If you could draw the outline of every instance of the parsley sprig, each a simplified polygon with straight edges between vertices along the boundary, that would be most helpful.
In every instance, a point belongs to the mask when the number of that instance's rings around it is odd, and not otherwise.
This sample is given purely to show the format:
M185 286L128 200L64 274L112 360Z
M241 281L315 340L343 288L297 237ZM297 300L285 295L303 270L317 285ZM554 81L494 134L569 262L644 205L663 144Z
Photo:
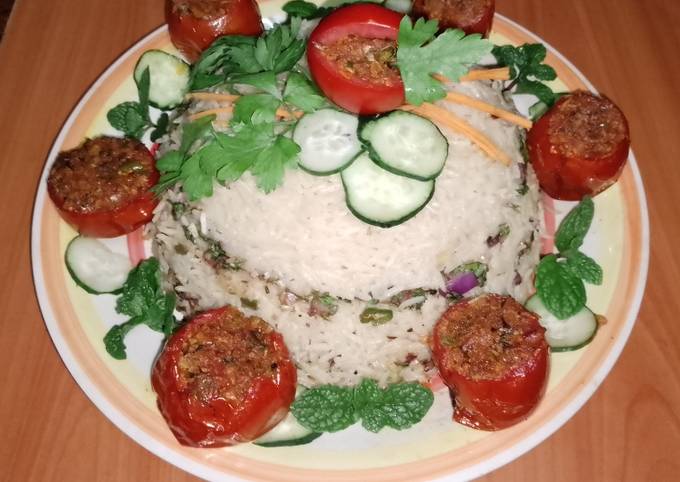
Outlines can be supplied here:
M325 385L307 390L300 395L291 406L291 410L296 419L304 426L316 432L334 432L342 430L361 420L363 427L372 432L378 432L386 427L401 430L408 428L421 420L429 410L435 398L429 389L417 383L400 383L392 384L383 389L374 380L365 379L355 387L344 387L332 385Z
M590 227L594 216L594 203L590 197L585 197L562 221L555 235L555 244L558 250L558 254L550 254L542 258L537 267L535 284L537 293L548 310L560 319L566 319L580 311L586 304L586 294L584 282L600 286L603 280L603 271L597 262L579 250Z
M214 116L207 116L184 125L181 147L177 150L167 152L157 161L157 167L162 175L154 191L159 194L179 181L191 202L212 195L214 181L224 184L237 180L247 171L255 177L257 186L267 194L282 184L286 169L296 167L300 148L287 134L297 121L277 121L277 111L281 109L311 112L329 105L326 100L303 74L293 71L288 74L285 84L281 87L273 73L267 72L238 77L240 83L248 83L261 92L242 96L236 101L228 133L216 132L211 126Z
M201 90L222 83L232 83L238 76L268 72L274 75L291 70L297 63L305 51L305 41L298 36L301 21L300 17L292 17L289 23L278 25L257 38L244 36L232 35L220 37L206 50L192 68L190 86L190 91Z
M530 108L530 115L535 120L543 114L561 95L555 92L545 83L557 79L556 71L550 66L544 63L547 52L544 44L525 44L516 47L511 45L494 46L492 53L500 65L510 67L510 82L505 86L504 91L513 91L519 94L532 94L538 98L538 102Z
M174 293L165 292L162 287L159 263L156 258L150 258L143 261L131 271L116 304L116 312L129 316L129 320L121 324L113 326L104 337L104 343L107 351L113 358L121 360L126 358L126 347L124 341L125 336L135 327L143 324L156 331L161 332L168 336L173 332L177 325L173 313L176 301Z
M492 50L493 44L476 34L466 36L462 30L453 30L449 29L438 35L438 21L418 19L414 25L409 16L404 16L400 24L398 36L397 62L404 85L406 101L414 105L435 101L445 97L446 92L441 83L433 78L432 74L440 74L454 81L458 81L460 77L468 72L471 66L477 63Z
M138 101L128 101L117 105L108 111L107 118L112 127L122 132L127 136L139 139L143 136L146 131L153 128L150 136L153 143L166 133L169 125L169 117L167 113L162 113L154 124L151 120L149 110L150 72L148 66L144 71L137 85L138 89Z

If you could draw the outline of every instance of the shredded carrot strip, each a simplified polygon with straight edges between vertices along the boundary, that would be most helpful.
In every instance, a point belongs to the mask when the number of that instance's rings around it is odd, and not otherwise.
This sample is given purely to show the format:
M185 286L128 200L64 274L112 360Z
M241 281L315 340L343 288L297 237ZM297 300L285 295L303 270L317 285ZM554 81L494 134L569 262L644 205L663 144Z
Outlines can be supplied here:
M192 93L188 93L185 97L188 99L205 100L209 100L225 102L232 102L236 101L239 97L238 95L230 94L219 93L203 92L196 92Z
M228 113L229 114L233 112L233 106L225 106L225 107L210 109L189 115L188 119L191 121L207 116L215 114L215 115Z
M474 98L459 93L451 92L447 92L446 100L467 106L490 114L494 116L508 121L518 125L526 129L531 129L532 125L531 121L521 116Z
M485 69L478 69L469 71L468 74L461 76L459 82L481 80L510 80L510 74L509 67L499 67L501 68ZM433 77L441 82L449 82L450 80L444 76L439 74L433 74Z
M192 114L187 118L191 121L210 115L217 114L233 113L233 106L226 106L218 108L210 109ZM301 112L291 112L287 110L283 109L278 109L276 112L277 116L287 119L299 118L304 114Z
M507 166L511 165L511 159L495 145L483 134L452 113L444 109L428 103L424 103L420 106L407 105L400 107L400 109L414 112L444 125L449 128L465 135L493 160L496 160Z

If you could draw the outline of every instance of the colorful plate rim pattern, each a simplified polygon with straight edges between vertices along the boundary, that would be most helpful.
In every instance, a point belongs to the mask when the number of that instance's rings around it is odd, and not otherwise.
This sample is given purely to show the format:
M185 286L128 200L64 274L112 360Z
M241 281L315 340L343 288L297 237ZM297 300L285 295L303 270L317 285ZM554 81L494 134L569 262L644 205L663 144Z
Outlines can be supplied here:
M262 462L228 452L221 452L219 457L210 456L211 452L181 447L170 434L159 414L149 417L147 408L132 397L126 397L124 388L105 376L108 369L94 353L79 325L78 318L62 282L63 254L57 249L60 218L46 195L45 185L47 170L43 172L34 205L31 242L34 284L44 320L57 350L74 379L96 406L121 430L154 454L191 473L207 479L236 480L241 479L293 481L377 480L388 481L445 478L468 479L480 476L518 457L548 437L570 418L590 397L611 369L622 350L634 325L643 295L647 275L649 252L649 222L643 185L633 152L619 182L624 205L623 247L620 272L615 293L606 315L610 323L608 336L597 337L564 380L549 394L529 420L512 428L467 445L465 449L438 455L413 462L372 469L348 470L303 469ZM84 136L103 102L131 71L140 52L167 44L167 29L164 25L143 38L113 63L96 81L78 103L63 126L51 149L46 166L54 159L60 150L77 145ZM560 79L570 88L595 89L577 69L551 46L544 42L549 50L547 62L557 69ZM497 14L494 31L517 43L543 41L514 22Z

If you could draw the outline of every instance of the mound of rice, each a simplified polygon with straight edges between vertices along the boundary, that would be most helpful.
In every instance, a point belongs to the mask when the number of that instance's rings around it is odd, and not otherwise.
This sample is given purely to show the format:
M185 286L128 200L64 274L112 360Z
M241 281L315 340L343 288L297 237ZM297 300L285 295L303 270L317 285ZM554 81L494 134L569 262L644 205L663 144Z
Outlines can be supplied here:
M286 172L283 185L268 195L259 190L249 173L226 187L215 184L213 197L189 204L179 189L167 193L156 211L153 228L154 253L160 258L168 286L178 292L181 307L187 314L231 303L268 321L282 333L297 365L299 382L308 387L327 383L351 385L370 377L384 384L401 380L425 380L432 365L426 342L432 326L450 302L438 292L445 287L442 274L471 261L488 265L487 284L468 293L497 292L524 301L532 289L532 273L538 261L542 215L537 182L531 168L523 164L519 128L466 107L440 103L483 132L514 161L509 168L487 158L468 138L439 126L449 141L449 158L437 181L433 199L418 215L403 224L387 229L368 225L353 216L348 209L340 176L316 177L297 169ZM453 83L448 88L509 109L496 85L486 82ZM395 316L384 324L361 323L360 315L367 306L390 308ZM321 317L315 307L327 294L335 300L337 312ZM399 304L393 296L421 288L417 297ZM500 230L509 231L504 239L494 241ZM195 106L198 111L208 107L204 104Z

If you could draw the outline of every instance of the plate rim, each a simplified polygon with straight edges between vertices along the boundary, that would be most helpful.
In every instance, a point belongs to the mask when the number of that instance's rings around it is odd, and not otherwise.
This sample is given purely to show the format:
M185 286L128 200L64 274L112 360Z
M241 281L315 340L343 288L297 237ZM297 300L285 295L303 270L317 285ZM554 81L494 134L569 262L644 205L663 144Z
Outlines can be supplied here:
M198 463L176 450L169 449L139 428L123 413L111 404L83 370L63 337L53 313L41 267L42 257L40 241L42 232L41 217L46 195L47 162L55 156L68 133L83 108L105 80L142 45L167 30L165 23L145 35L129 47L106 68L87 89L76 104L61 127L46 157L34 201L31 224L31 263L34 288L42 317L55 347L67 369L80 388L92 402L118 429L147 450L165 461L199 477L213 480L240 481L239 477ZM477 463L445 475L432 474L440 480L475 478L492 471L523 455L555 432L575 414L593 394L614 366L627 342L638 316L648 277L650 231L646 194L635 155L631 149L629 156L629 162L635 189L639 196L640 224L640 265L631 270L637 274L638 280L633 299L619 335L608 354L590 379L560 411L550 417L548 421L520 441ZM544 44L546 48L570 69L572 73L592 91L597 92L593 85L578 68L549 43L523 26L501 14L496 13L496 17L528 37ZM373 469L358 469L362 472Z

